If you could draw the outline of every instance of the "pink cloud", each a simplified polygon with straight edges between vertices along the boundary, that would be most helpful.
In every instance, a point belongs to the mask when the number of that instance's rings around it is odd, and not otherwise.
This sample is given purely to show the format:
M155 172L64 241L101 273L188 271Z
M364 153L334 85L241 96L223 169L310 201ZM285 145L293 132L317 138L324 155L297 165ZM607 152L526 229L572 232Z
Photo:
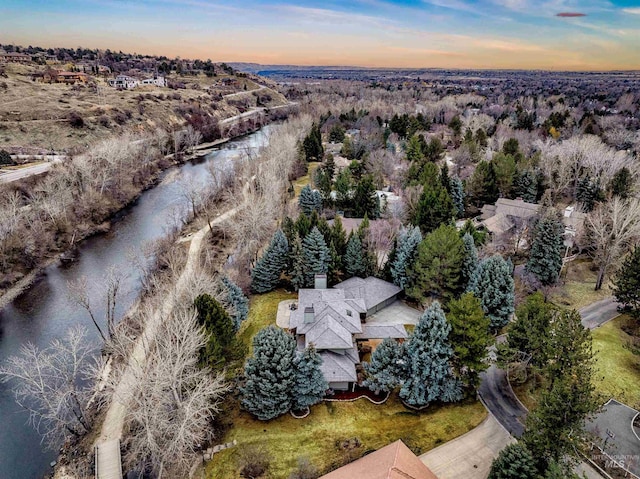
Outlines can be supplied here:
M588 15L578 12L562 12L555 15L558 17L569 18L581 17L584 17Z

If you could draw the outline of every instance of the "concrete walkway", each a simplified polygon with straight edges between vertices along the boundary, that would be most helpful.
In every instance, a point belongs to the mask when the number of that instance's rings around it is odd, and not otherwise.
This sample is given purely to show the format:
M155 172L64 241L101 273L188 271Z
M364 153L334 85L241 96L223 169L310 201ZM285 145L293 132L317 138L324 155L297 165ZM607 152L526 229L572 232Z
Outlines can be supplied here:
M278 306L276 318L276 322L277 326L283 329L290 329L290 320L291 310L290 308L291 304L297 303L297 299L292 299L290 300L284 300L279 303Z
M509 434L498 422L490 412L488 417L477 427L463 435L440 446L420 456L423 463L437 475L439 479L484 479L488 476L492 462L503 448L516 441Z

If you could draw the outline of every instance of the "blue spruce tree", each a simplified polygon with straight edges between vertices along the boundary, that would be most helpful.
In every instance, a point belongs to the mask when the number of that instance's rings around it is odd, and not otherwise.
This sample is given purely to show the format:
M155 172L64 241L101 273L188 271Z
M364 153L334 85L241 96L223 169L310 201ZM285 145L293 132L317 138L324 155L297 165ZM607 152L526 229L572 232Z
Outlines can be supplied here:
M299 206L301 210L305 215L309 216L315 211L320 212L322 208L322 197L320 192L311 189L309 185L306 185L301 191L298 202Z
M302 244L302 248L304 263L305 284L312 287L315 274L326 274L331 259L329 250L323 236L315 226L310 233L305 237Z
M454 402L463 398L461 382L454 376L452 362L454 352L449 341L449 335L451 328L438 301L434 301L424 313L404 349L404 360L406 364L406 377L400 391L400 396L405 403L414 407L425 407L434 401Z
M422 240L422 234L418 226L411 228L403 228L400 232L397 241L396 249L393 261L390 270L393 281L399 287L405 289L408 283L407 267L414 262L417 253L417 249Z
M463 253L461 273L461 282L462 288L466 289L472 276L477 268L479 262L477 249L472 235L468 233L463 234Z
M228 278L229 277L224 276L221 281L226 291L226 300L232 307L234 311L233 318L234 327L236 332L239 330L241 323L247 318L249 307L249 300L244 294L241 288Z
M289 254L289 247L287 239L282 230L278 229L272 238L271 242L261 257L257 262L251 273L252 280L251 289L257 293L264 293L273 290L278 284L281 275L287 265Z
M531 273L545 286L551 285L557 282L562 267L562 263L564 248L564 243L562 235L565 229L562 224L554 215L549 215L539 221L537 226L534 240L526 267L526 271Z
M298 353L294 362L294 366L296 373L296 378L292 396L292 408L297 411L303 410L321 401L328 389L328 385L320 368L323 360L312 345L303 351Z
M465 209L465 195L464 186L461 179L456 176L450 178L449 183L449 189L450 193L456 212L457 217L461 217L464 213Z
M352 276L365 277L367 270L366 252L364 251L362 243L358 235L352 235L347 244L346 252L343 258L344 267L347 273L350 277Z
M490 317L492 330L498 330L506 325L509 321L510 316L514 311L515 295L511 261L505 261L500 255L495 255L480 262L470 281L467 289L481 300L483 310Z
M296 354L296 343L293 336L274 326L270 326L258 332L253 341L253 356L246 361L245 368L245 375L246 383L241 389L242 398L241 403L243 408L261 420L269 420L279 416L290 410L292 403L292 392L296 383L296 371L294 365Z
M363 363L366 378L363 383L364 386L375 392L390 392L400 385L405 376L404 367L404 363L402 355L402 346L396 341L387 337L374 351L371 356L371 361Z

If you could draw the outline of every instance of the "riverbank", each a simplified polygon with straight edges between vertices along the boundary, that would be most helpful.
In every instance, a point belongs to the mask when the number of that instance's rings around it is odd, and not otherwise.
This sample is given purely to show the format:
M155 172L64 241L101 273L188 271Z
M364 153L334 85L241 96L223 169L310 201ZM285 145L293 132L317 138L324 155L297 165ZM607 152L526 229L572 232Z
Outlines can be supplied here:
M176 157L175 153L156 159L155 163L158 169L140 189L124 203L117 208L109 212L108 216L103 222L93 225L82 232L75 239L73 248L76 248L85 241L95 236L109 231L118 215L136 203L142 194L146 191L157 186L164 173L172 168L180 166L190 161L201 160L224 144L241 139L258 131L265 125L261 125L234 136L230 136L213 141L196 145L191 153L187 154L179 153ZM69 249L59 248L52 248L44 259L30 270L0 291L0 311L16 299L39 279L47 268L59 261L60 255L65 253Z

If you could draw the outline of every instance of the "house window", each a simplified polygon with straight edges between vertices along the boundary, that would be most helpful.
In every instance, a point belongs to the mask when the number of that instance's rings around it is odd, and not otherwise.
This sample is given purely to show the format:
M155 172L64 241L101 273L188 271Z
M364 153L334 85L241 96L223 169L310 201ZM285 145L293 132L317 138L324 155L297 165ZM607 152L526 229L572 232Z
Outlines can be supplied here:
M352 312L351 310L347 310L347 316L352 317Z

